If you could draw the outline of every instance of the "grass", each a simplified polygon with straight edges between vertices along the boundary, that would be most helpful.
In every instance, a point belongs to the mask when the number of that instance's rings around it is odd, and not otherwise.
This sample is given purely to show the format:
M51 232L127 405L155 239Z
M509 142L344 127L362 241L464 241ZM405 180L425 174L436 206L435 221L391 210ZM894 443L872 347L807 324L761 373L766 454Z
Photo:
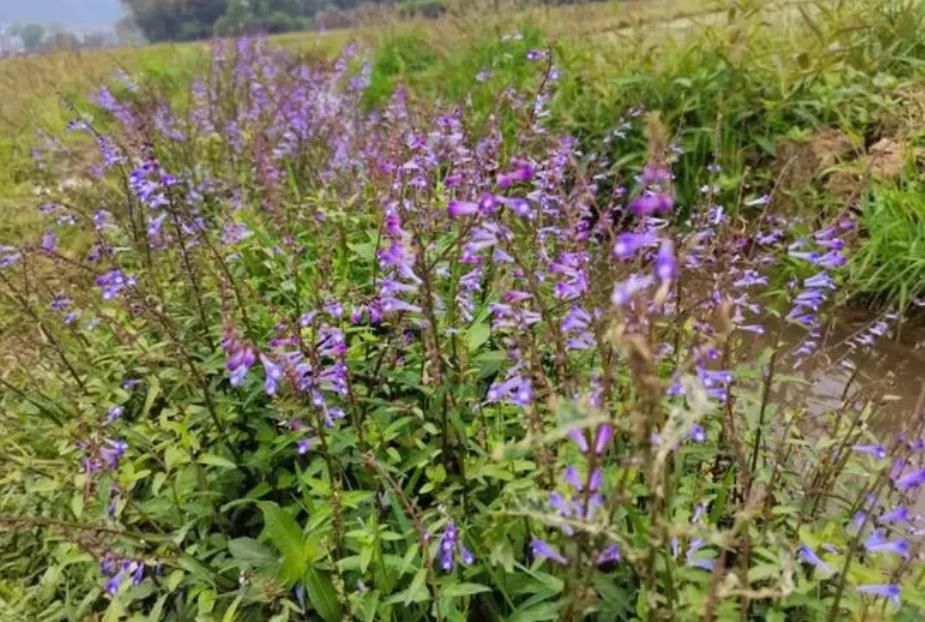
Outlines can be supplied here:
M922 294L925 286L925 197L919 185L885 188L872 193L865 199L862 218L867 240L854 259L852 278L854 286L859 292L869 296L874 303L887 301L896 305L900 310L908 307L914 298Z

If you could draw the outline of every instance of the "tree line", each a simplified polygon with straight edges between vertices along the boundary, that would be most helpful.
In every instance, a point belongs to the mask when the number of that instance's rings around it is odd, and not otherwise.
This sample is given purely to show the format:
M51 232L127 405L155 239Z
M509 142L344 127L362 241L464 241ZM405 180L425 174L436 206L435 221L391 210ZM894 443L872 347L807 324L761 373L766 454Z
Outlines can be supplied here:
M385 5L392 7L401 15L434 18L444 13L451 2L454 7L462 3L476 4L478 0L122 0L129 13L129 17L150 42L170 40L193 40L207 38L215 35L226 36L249 32L275 33L312 28L327 28L352 26L363 9ZM487 8L498 10L502 4L568 4L594 0L482 0Z

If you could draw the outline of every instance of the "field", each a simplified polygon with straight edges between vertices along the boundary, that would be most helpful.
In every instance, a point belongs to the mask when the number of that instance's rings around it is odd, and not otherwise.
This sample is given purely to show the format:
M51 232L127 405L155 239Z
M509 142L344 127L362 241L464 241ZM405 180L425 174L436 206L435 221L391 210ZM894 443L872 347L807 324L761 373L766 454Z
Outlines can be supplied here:
M650 1L524 8L494 2L470 3L437 20L374 19L357 30L0 59L0 357L0 621L529 620L919 620L925 610L920 488L925 484L925 367L918 344L925 301L925 203L921 194L925 105L925 5L917 1ZM821 408L813 396L821 378L835 383Z

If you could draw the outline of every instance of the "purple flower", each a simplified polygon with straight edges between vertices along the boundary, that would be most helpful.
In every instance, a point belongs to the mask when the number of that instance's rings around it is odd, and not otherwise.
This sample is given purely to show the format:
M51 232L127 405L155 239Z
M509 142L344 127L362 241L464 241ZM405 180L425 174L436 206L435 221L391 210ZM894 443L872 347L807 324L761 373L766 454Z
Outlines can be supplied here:
M877 596L885 598L899 605L901 596L901 586L894 584L866 584L856 586L856 591L863 594Z
M596 565L600 565L619 562L621 558L621 554L619 546L616 544L612 544L608 546L595 557L594 562Z
M41 248L48 252L52 252L56 249L57 243L57 235L53 232L49 231L43 234L41 244Z
M908 522L911 518L911 517L907 508L903 506L900 506L881 515L879 520L883 523L904 522Z
M633 274L624 281L616 284L611 300L614 305L619 307L627 305L637 293L649 287L652 283L652 277L648 276L642 276Z
M317 437L309 437L311 438L301 439L297 441L297 450L299 455L303 455L309 452L313 446L317 443L318 439Z
M484 82L488 80L492 75L492 71L489 69L483 69L476 74L475 79L479 82Z
M688 436L693 442L698 443L704 443L707 439L706 431L702 426L698 424L694 424L689 431Z
M454 521L450 520L439 541L436 555L439 559L441 568L446 572L450 572L454 567L454 561L457 557L466 566L471 565L475 560L473 553L464 546L460 541L458 531Z
M476 203L454 200L452 200L448 203L447 212L450 218L456 218L460 216L473 215L478 213L479 209L479 205Z
M882 460L886 458L887 452L885 448L881 445L853 445L853 450L860 453L864 453L872 456L879 460Z
M706 570L712 570L715 564L714 560L699 558L696 556L698 552L705 544L703 540L698 538L691 541L686 556L686 564L689 566Z
M525 160L514 160L515 166L513 170L499 175L497 181L500 188L508 188L517 182L522 182L530 180L534 174L534 166Z
M534 61L540 60L546 57L546 52L534 49L530 49L526 54L527 60Z
M513 403L519 406L526 406L532 403L533 394L530 380L524 376L516 375L500 383L495 383L489 389L487 396L488 400L492 402L506 402Z
M603 424L598 427L595 440L594 450L597 455L603 454L606 450L609 443L613 436L613 428L608 424Z
M623 233L617 236L613 249L613 255L618 259L628 259L634 256L639 249L645 247L654 245L657 239L655 235L651 233L646 232L642 233Z
M925 468L923 468L909 473L896 480L897 487L902 491L907 491L922 485L925 481Z
M798 548L798 556L804 561L816 567L823 573L827 575L833 572L832 568L821 559L810 547L804 545Z
M821 272L811 277L804 280L804 287L818 289L826 288L836 290L837 286L834 281L827 272Z
M122 416L124 412L124 408L121 406L112 406L108 411L106 422L107 425L112 423L118 419Z
M117 296L124 288L134 286L136 283L135 277L127 275L122 270L113 270L96 278L96 285L100 287L103 300L110 300Z
M563 565L567 564L567 559L545 541L540 539L534 539L531 543L531 548L532 552L535 557L549 559Z
M892 541L886 540L881 529L875 529L864 543L864 546L867 551L873 553L890 553L899 555L903 557L908 557L909 553L909 546L907 542L901 539Z
M655 272L661 282L665 283L673 281L678 276L678 264L673 250L673 246L670 240L665 239L662 242L655 261Z
M278 385L278 381L282 378L283 370L281 366L273 362L265 355L261 353L259 357L264 368L266 377L264 387L267 395L275 395Z

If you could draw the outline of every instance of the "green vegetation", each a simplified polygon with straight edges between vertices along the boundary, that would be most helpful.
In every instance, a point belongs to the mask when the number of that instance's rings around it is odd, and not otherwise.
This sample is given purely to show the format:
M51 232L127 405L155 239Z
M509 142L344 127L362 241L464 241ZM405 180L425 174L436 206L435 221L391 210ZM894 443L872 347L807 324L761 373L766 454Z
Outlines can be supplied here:
M925 115L925 4L917 2L713 3L692 2L560 6L432 17L424 1L405 5L406 18L360 29L3 60L1 122L0 312L0 620L163 622L669 620L919 620L925 612L925 569L916 502L925 486L925 419L910 407L897 430L883 431L884 403L894 400L888 377L866 378L853 367L911 320L925 289L925 203L919 161ZM806 368L849 375L836 403L819 406L792 371ZM871 319L831 350L823 343L846 303L867 303ZM215 3L184 37L210 33L229 3ZM235 4L237 21L270 3Z

